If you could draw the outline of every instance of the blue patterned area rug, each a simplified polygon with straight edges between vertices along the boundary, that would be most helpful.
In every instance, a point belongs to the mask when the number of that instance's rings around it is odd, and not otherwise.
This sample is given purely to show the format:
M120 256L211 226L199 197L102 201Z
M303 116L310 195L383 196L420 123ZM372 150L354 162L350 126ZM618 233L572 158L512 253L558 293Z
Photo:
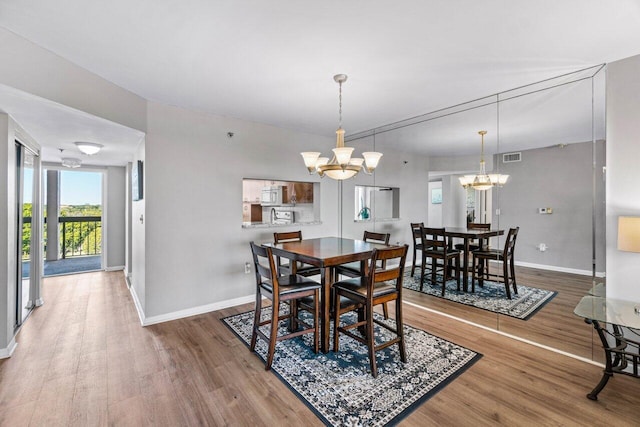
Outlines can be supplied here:
M340 335L340 351L314 354L312 350L312 333L277 343L272 370L327 426L382 426L395 424L463 372L483 355L405 324L405 334L408 362L401 363L397 344L377 352L378 377L374 378L370 375L367 347L348 337ZM247 346L250 340L254 311L221 319ZM258 338L256 350L264 362L268 347L264 340ZM390 332L376 326L376 338L388 339ZM262 312L265 319L271 315L269 307ZM281 322L281 328L286 327L286 322ZM344 314L344 320L351 314Z
M517 284L518 294L513 294L510 301L506 296L504 284L485 280L484 287L476 286L475 293L471 293L471 284L469 280L468 293L461 290L456 291L456 280L448 280L444 297L441 296L442 288L442 276L437 276L438 285L432 285L430 279L430 273L425 272L425 282L422 292L436 297L505 315L523 320L528 320L546 304L556 296L557 292L530 287ZM410 272L406 273L403 282L403 287L420 292L420 274L417 270L414 277L410 277Z

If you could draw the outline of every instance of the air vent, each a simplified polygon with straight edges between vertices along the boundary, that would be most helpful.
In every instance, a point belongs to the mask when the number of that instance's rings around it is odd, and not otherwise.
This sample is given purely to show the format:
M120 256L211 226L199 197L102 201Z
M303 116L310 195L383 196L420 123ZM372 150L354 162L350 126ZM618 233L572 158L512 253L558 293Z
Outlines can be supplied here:
M515 152L513 153L507 153L503 154L503 163L520 162L521 160L521 152Z

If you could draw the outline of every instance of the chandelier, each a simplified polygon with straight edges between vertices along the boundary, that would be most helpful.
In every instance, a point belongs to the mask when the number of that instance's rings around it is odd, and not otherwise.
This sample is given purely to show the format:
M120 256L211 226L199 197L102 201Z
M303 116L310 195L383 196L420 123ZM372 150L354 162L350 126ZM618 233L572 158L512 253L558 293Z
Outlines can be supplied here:
M339 126L336 132L336 147L332 150L334 154L330 161L328 157L320 157L321 152L305 152L301 153L305 164L310 174L318 173L321 178L325 176L337 180L344 180L352 177L362 171L366 174L371 174L377 166L382 154L378 152L362 152L363 158L351 158L354 147L344 147L344 136L345 132L342 128L342 85L347 79L347 75L343 74L337 74L333 78L339 85Z
M495 186L503 186L507 181L510 175L492 174L487 174L485 169L484 152L484 136L487 132L486 130L482 130L477 133L481 135L481 151L480 170L477 175L465 175L459 178L461 185L465 188L471 187L476 190L483 191L487 190Z

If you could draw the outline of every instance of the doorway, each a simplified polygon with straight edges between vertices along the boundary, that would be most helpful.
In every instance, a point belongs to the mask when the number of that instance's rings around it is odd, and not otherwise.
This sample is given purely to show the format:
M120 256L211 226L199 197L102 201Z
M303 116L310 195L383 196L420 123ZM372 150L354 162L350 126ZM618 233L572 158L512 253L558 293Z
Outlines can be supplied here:
M102 203L103 173L99 171L58 169L46 169L45 174L45 209L45 244L44 277L102 270L103 248L103 208Z

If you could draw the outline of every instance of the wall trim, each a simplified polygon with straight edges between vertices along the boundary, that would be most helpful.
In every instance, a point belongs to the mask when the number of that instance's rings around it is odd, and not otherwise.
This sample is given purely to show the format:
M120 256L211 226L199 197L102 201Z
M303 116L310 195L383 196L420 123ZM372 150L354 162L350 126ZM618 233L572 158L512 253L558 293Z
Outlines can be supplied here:
M115 266L107 267L106 266L105 271L110 271L108 272L115 271L120 271L125 269L125 266L123 265L119 266Z
M514 265L519 266L533 268L544 270L554 271L567 273L588 276L592 276L592 270L587 270L577 269L555 266L539 264L519 261L516 261ZM596 277L602 278L606 277L606 272L596 272Z
M248 303L255 301L255 294L204 305L155 316L147 317L141 320L143 326L148 326L154 324L161 323L215 311Z
M35 300L35 305L36 307L40 307L40 306L44 305L44 300L43 298L39 298Z
M0 359L3 359L11 357L16 348L18 344L15 340L14 336L9 343L9 345L5 348L0 349Z

